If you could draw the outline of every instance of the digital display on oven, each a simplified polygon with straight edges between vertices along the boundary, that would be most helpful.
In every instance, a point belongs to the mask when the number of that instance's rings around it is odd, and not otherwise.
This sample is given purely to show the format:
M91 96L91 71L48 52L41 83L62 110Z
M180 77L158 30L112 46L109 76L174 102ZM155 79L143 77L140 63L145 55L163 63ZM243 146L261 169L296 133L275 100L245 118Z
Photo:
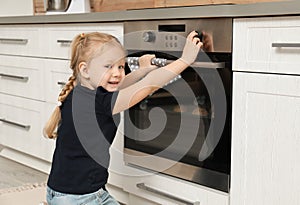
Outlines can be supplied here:
M178 24L174 25L158 25L158 31L161 32L185 32L186 30L186 25L184 24Z

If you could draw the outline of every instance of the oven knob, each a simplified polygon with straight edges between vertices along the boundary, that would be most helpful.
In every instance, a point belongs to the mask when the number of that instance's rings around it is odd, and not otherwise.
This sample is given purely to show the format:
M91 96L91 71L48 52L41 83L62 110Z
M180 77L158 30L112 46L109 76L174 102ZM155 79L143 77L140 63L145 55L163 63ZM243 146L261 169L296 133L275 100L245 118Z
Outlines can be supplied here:
M145 43L146 42L154 42L156 37L154 32L148 31L146 32L144 32L142 37Z

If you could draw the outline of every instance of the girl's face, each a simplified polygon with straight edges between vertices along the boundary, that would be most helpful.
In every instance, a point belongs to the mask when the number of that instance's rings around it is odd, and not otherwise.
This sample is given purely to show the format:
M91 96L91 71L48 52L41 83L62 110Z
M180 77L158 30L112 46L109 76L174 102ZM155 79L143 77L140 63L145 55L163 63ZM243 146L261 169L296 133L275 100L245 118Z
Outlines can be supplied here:
M89 83L92 88L95 89L99 86L101 86L111 93L117 90L125 76L125 69L124 71L125 65L125 54L123 50L120 46L112 43L105 45L102 49L101 54L94 57L90 62L87 67L89 75Z

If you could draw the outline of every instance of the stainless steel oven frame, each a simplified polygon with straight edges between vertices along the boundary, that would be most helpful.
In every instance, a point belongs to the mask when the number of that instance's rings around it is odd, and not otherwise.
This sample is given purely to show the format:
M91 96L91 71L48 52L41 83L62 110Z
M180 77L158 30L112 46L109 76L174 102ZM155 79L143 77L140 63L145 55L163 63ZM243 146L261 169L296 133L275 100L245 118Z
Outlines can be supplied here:
M226 53L231 55L232 51L232 18L216 18L212 19L184 19L145 21L133 21L125 22L124 26L125 32L124 44L126 49L129 51L138 52L158 51L167 52L181 52L185 43L178 43L174 44L174 36L171 41L172 34L187 36L190 31L195 30L201 31L204 30L210 32L214 37L214 49L213 53ZM185 163L179 162L175 162L170 159L156 156L152 156L155 163L150 163L142 160L144 156L148 156L149 154L127 147L125 142L124 153L124 160L127 165L142 169L154 171L160 170L166 164L174 164L173 166L161 172L162 173L189 181L226 192L229 192L230 186L230 173L224 173L209 169L200 167ZM220 67L230 66L232 71L231 62L215 62L206 64L213 69ZM170 31L164 32L159 32L158 29L170 29ZM196 64L203 65L203 62L196 62ZM135 156L141 156L140 158Z

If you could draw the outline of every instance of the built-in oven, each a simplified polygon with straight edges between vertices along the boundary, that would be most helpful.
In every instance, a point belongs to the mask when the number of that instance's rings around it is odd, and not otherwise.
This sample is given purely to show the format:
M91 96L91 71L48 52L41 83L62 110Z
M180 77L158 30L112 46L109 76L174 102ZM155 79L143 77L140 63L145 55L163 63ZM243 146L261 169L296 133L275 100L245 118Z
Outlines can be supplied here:
M195 19L140 21L129 21L124 24L125 32L124 44L128 52L128 61L127 72L139 68L134 59L144 54L155 54L157 58L156 63L160 65L165 65L180 57L187 35L193 30L198 31L204 45L197 58L196 62L162 88L148 96L147 98L124 113L124 133L125 137L124 148L124 160L127 165L162 173L226 192L229 192L231 137L231 115L232 81L232 18L215 18L213 19Z

